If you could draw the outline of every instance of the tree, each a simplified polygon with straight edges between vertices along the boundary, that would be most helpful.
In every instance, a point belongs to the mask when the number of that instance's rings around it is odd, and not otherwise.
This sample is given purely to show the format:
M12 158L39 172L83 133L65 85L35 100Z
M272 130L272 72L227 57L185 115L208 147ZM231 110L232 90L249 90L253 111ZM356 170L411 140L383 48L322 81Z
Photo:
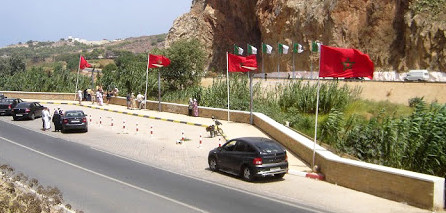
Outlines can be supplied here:
M195 86L199 84L203 75L205 62L205 53L199 41L195 39L191 40L180 40L174 43L173 43L171 47L165 50L165 55L171 60L171 64L167 67L160 70L163 79L166 84L167 89L172 90L179 90Z

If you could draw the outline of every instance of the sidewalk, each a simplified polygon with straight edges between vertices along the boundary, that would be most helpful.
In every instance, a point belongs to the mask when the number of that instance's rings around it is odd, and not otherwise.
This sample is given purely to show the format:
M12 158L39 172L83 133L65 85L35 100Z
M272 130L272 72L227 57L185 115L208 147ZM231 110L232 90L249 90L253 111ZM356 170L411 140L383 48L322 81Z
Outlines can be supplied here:
M154 119L168 122L172 122L187 125L191 125L199 127L206 127L214 122L208 118L196 117L179 114L155 111L151 110L127 109L126 106L115 105L109 104L110 105L105 104L102 106L97 105L96 103L92 105L90 101L83 101L80 106L77 101L56 100L46 101L27 99L27 101L34 101L39 102L43 105L69 105L86 107L88 108L101 110L150 119ZM222 126L227 139L250 136L253 137L269 137L268 135L258 129L254 126L248 124L232 122L231 121L219 120L223 125ZM295 155L288 151L289 170L288 174L323 180L323 176L311 173L311 168L302 161ZM208 152L208 150L203 150L204 152ZM221 142L223 145L224 141Z

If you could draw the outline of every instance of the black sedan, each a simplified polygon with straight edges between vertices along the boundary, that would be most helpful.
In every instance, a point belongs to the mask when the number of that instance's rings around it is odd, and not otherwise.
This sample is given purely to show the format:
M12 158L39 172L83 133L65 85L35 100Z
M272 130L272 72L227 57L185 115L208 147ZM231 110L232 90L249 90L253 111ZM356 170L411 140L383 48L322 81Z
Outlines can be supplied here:
M37 102L22 102L18 104L13 108L12 113L13 119L16 120L27 118L33 120L37 117L41 117L42 115L42 111L44 107Z
M253 181L256 177L273 176L281 178L288 172L288 163L286 150L277 142L268 138L254 137L243 137L230 140L221 147L216 148L210 151L208 157L209 168L213 171L222 171L233 174L239 175L244 179L248 181Z
M82 110L68 110L63 114L62 121L62 128L61 130L64 134L68 130L80 130L84 132L88 132L88 125L86 115Z
M19 103L23 102L24 101L19 98L3 98L5 99L0 99L0 115L11 115L12 113L12 109Z

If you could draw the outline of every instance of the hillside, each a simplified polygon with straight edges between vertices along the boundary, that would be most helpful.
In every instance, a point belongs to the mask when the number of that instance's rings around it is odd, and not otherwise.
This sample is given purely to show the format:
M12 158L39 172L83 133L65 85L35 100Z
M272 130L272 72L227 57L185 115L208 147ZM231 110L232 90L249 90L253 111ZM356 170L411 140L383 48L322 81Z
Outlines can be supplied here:
M307 51L296 57L296 70L310 70L310 59L309 44L315 40L319 40L325 45L358 49L370 55L375 64L375 71L391 71L404 72L410 69L427 69L431 71L446 71L446 0L400 0L394 1L376 0L262 0L244 1L194 0L190 12L178 18L167 35L166 46L181 38L198 38L204 45L210 59L209 68L219 70L225 70L225 52L232 52L234 43L246 50L247 43L256 46L260 52L262 42L273 46L273 53L279 42L292 46L293 42L301 43ZM278 58L276 54L263 57L266 73L276 70ZM281 62L280 66L283 71L288 71L292 70L291 54L280 57Z
M89 59L113 58L116 52L123 51L127 51L135 53L143 53L155 48L163 48L166 34L159 34L161 35L143 36L111 41L105 40L97 42L89 42L87 41L81 42L69 39L62 39L58 41L30 41L2 48L0 48L0 57L5 57L13 55L18 55L26 59L28 65L33 65L41 63L57 61L56 57L62 55L83 53Z

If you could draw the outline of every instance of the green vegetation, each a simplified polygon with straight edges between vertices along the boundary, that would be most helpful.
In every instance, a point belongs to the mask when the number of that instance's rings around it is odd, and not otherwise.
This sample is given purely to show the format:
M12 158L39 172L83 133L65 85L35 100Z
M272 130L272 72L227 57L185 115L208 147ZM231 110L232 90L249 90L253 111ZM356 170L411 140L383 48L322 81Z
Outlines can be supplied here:
M415 13L420 14L422 13L430 15L435 17L437 15L441 13L445 14L444 13L446 9L446 0L416 0L411 2L410 7Z
M358 99L361 88L340 87L337 82L321 83L318 125L318 140L331 150L342 155L368 162L440 176L446 176L446 136L443 132L446 126L446 107L435 104L427 105L422 98L417 97L409 100L409 107L385 102L372 102ZM186 104L189 98L196 98L201 106L227 108L227 85L226 78L216 77L210 87L203 87L199 84L204 74L205 54L199 42L195 40L180 40L166 49L153 49L150 54L164 55L171 59L171 66L148 70L148 98L157 100L158 94L158 73L162 74L161 88L163 101L173 102ZM280 123L289 122L291 128L311 138L314 134L317 85L296 80L270 89L263 89L260 83L253 85L254 111L264 113ZM0 89L7 90L58 92L74 92L79 53L64 53L53 58L58 62L27 68L22 55L14 55L0 58ZM115 87L119 88L122 96L130 92L145 92L147 53L136 54L126 51L114 50L113 54L115 58L106 62L87 58L89 62L102 67L102 75L97 78L96 84L110 90ZM230 73L230 109L248 111L250 102L249 80L246 73ZM80 88L90 88L90 78L80 77L79 82ZM108 53L101 50L91 51L91 56ZM164 37L156 37L161 41Z

